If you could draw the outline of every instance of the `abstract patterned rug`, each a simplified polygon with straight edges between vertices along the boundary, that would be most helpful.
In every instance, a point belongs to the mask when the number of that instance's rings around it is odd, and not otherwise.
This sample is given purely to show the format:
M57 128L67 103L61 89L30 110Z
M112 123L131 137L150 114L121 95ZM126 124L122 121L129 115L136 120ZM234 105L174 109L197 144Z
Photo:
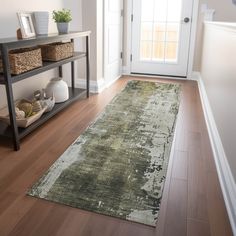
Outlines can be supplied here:
M122 92L116 96L92 125L76 140L31 189L28 194L33 196L74 207L153 226L155 226L158 216L173 137L176 119L179 107L180 85L140 81L130 81Z

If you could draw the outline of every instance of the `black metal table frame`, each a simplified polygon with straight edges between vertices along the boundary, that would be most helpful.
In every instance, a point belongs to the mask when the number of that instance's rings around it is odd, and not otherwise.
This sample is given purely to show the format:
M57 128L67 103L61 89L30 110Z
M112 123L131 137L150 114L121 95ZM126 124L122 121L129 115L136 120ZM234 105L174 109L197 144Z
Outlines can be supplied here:
M59 34L51 34L47 36L41 36L33 38L28 39L18 40L13 38L5 39L0 39L0 45L1 55L3 67L3 79L0 83L6 86L5 87L7 98L7 104L9 112L10 124L14 149L16 151L20 149L20 140L19 133L16 121L15 107L14 100L13 92L13 88L12 84L16 82L46 71L58 67L59 71L59 76L63 76L62 65L68 63L68 60L62 60L61 62L56 62L51 64L51 67L47 68L43 68L36 70L32 70L26 73L21 74L16 76L12 76L10 71L10 67L9 56L8 57L9 50L25 47L29 47L44 44L56 42L64 40L71 40L73 43L75 38L86 37L86 50L84 54L86 58L86 91L87 97L89 97L90 75L90 31L85 32L71 32L67 34L57 35ZM69 60L71 64L71 86L72 92L75 88L75 69L74 62L83 56L79 56ZM18 79L14 80L14 77ZM53 111L51 111L53 116Z

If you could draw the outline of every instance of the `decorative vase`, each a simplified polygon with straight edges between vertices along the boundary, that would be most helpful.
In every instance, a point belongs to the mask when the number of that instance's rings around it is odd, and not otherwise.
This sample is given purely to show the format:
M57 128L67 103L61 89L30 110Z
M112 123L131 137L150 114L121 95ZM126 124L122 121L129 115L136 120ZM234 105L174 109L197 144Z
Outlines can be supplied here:
M40 102L42 106L42 107L46 107L45 113L48 112L50 112L53 108L55 104L55 97L53 96L54 97L46 98L44 99L40 101Z
M67 34L69 31L69 23L67 22L63 22L59 23L58 21L57 26L57 27L59 34Z
M36 11L38 12L34 12L34 20L35 30L37 35L47 35L48 33L49 17L49 12L45 11Z
M47 97L54 97L55 99L55 103L60 103L64 102L69 99L69 95L68 86L66 82L61 79L63 78L54 78L50 80L50 81L46 87L45 92Z

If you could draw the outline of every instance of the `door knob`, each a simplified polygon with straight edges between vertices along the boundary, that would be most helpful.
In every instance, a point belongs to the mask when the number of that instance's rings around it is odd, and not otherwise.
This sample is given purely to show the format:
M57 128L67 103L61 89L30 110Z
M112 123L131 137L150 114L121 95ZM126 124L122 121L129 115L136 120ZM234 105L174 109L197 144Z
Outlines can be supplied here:
M189 17L185 17L183 21L185 22L183 23L187 23L190 22L190 18Z

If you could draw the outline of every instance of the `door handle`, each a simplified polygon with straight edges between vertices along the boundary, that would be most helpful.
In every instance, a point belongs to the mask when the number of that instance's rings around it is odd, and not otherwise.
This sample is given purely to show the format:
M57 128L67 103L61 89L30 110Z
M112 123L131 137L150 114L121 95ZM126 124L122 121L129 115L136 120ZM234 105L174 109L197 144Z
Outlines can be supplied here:
M183 23L189 23L190 22L190 18L189 17L185 17L183 21Z

